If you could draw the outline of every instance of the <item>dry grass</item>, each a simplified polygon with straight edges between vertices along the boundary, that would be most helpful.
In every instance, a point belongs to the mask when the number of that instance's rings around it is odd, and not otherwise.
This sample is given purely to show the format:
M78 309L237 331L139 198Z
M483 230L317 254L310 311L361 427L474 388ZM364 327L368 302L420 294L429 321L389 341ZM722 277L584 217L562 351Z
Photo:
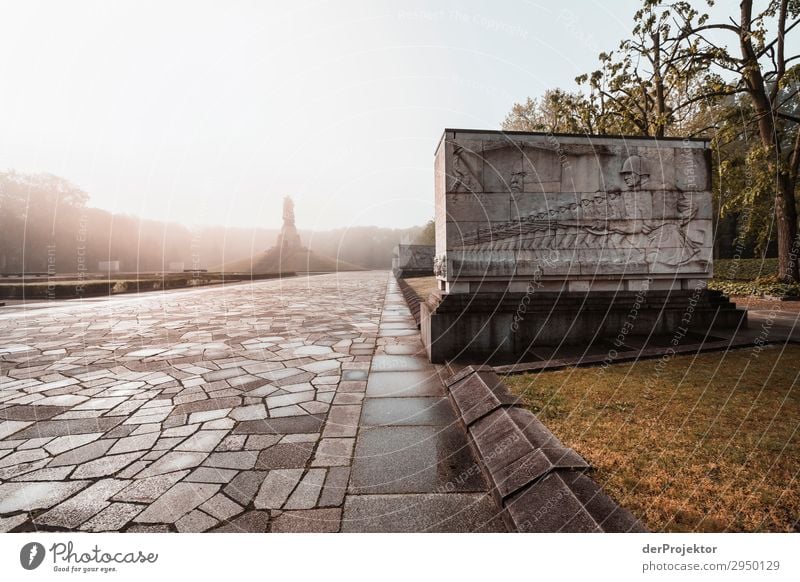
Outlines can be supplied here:
M404 281L414 290L421 301L425 301L430 293L438 288L437 285L437 281L435 277L415 277L413 278L405 278Z
M653 531L800 531L800 385L800 346L775 346L759 352L753 349L672 358L665 366L654 360L596 368L575 368L506 378L510 387L564 443L580 452L596 469L595 477L611 496L642 518Z

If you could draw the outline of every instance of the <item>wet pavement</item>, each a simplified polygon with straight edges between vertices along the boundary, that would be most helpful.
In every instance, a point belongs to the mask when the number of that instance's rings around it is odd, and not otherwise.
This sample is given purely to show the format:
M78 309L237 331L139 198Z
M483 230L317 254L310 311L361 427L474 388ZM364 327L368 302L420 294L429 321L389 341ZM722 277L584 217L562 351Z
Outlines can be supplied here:
M505 531L435 369L423 355L417 328L393 278L386 272L358 272L266 281L250 284L37 305L33 310L19 304L0 310L0 531L52 530L186 532L213 531Z

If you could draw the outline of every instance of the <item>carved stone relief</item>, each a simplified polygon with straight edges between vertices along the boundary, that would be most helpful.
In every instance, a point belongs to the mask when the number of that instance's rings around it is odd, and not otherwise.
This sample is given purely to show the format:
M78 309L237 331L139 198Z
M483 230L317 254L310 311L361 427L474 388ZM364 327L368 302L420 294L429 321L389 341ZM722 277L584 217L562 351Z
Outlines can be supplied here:
M593 138L595 142L581 136L559 136L559 141L540 134L517 134L506 140L493 132L466 134L468 148L460 146L458 138L447 141L450 154L444 164L451 178L447 192L437 192L437 255L433 266L439 279L478 277L489 273L511 277L544 268L545 274L565 274L566 279L576 272L630 276L653 273L703 277L709 270L712 242L708 173L702 143L672 141L663 145L644 138ZM678 160L693 162L692 168L677 168ZM453 271L448 278L446 264L449 257ZM693 182L676 176L693 174ZM691 184L687 192L677 182Z

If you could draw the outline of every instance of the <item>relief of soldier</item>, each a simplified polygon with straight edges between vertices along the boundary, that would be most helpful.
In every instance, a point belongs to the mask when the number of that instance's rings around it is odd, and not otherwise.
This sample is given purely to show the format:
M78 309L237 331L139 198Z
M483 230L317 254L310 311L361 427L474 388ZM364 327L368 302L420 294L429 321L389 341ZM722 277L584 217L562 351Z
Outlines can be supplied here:
M676 217L653 220L636 201L635 193L639 191L676 191L675 186L667 188L663 185L648 185L650 176L645 158L634 154L625 160L620 171L626 190L615 189L597 192L593 195L585 195L576 202L543 208L519 220L482 229L464 238L463 249L508 251L513 250L541 252L556 249L571 251L564 256L579 261L581 253L605 248L630 251L627 256L621 255L619 260L642 262L672 266L681 266L694 259L700 251L702 241L695 241L687 235L688 225L696 216L698 209L684 193L680 191L676 202ZM524 174L516 173L511 178L512 191L519 192Z

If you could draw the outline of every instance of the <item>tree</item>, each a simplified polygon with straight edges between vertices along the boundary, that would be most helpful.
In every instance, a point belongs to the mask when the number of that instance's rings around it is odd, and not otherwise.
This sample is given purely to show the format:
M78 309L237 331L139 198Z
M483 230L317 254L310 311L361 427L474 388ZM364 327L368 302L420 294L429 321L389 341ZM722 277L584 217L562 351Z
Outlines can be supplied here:
M26 174L10 171L0 173L0 227L1 237L0 268L9 271L47 271L49 249L75 247L70 239L74 239L78 221L77 211L84 207L88 199L88 194L65 179L49 174Z
M428 221L421 231L414 240L414 244L425 245L435 245L435 222L433 219Z
M594 110L586 97L578 92L570 93L559 88L545 91L541 99L537 99L528 97L525 103L515 103L503 122L501 127L506 131L528 131L558 133L595 133L594 127L597 122Z
M670 5L681 29L674 39L693 47L716 67L734 77L728 89L729 94L742 93L748 97L752 114L744 121L755 126L759 142L749 153L751 163L760 163L767 169L774 196L774 208L778 247L779 277L784 282L800 281L797 199L798 173L800 169L800 117L798 113L798 82L800 78L800 66L790 66L800 55L785 55L787 34L800 23L800 0L770 0L762 11L754 13L752 0L742 0L737 20L709 22L706 15L701 16L685 1ZM709 31L729 33L738 45L739 56L735 56L729 49L706 36ZM707 0L710 6L714 0Z
M673 134L685 135L685 126L693 117L702 103L712 97L718 97L731 94L731 90L708 68L714 55L700 49L700 39L687 40L677 34L671 7L663 8L658 0L643 0L643 6L634 15L634 27L630 38L621 41L617 51L604 52L599 55L601 68L591 73L578 76L575 81L588 87L590 101L597 110L599 133L620 133L662 137ZM686 2L680 2L681 9L694 19L697 15Z

